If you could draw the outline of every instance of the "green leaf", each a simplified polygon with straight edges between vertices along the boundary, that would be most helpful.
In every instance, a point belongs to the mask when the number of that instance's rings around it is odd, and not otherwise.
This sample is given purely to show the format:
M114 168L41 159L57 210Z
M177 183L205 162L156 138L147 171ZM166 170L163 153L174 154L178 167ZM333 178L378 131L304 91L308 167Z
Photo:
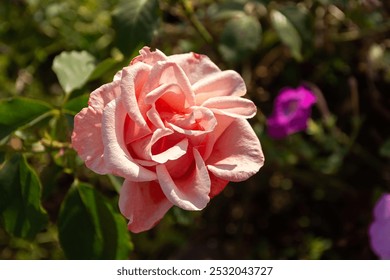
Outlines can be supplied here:
M97 79L101 77L109 71L117 67L117 65L121 62L116 59L112 58L108 58L96 65L95 69L94 70L91 75L90 74L89 81L91 81Z
M123 178L115 176L116 175L109 174L107 175L111 183L115 190L119 195L120 191L120 190L123 184L124 180Z
M281 41L289 47L294 58L299 61L302 60L301 47L302 49L302 41L300 36L298 32L294 26L291 22L285 15L280 12L276 10L272 10L270 14L271 21L272 25L276 31Z
M310 20L310 15L307 10L299 6L291 4L291 5L282 6L279 10L288 20L295 28L301 37L302 41L306 43L310 43L312 41L312 37L313 33L311 19Z
M150 44L153 37L153 34L159 22L159 8L157 0L134 0L130 1L126 0L121 0L113 13L113 26L116 31L116 39L115 37L116 44L121 52L126 55L131 55L139 46Z
M387 139L383 145L382 145L380 149L379 154L384 157L389 157L390 159L390 139Z
M20 155L16 155L7 161L0 171L0 205L1 221L5 229L8 233L18 237L30 239L34 238L36 234L40 232L47 223L48 219L46 212L41 205L41 185L38 177L34 171L28 164L25 158Z
M254 17L243 14L244 15L234 18L228 21L222 33L220 40L220 50L225 60L231 63L236 63L246 58L257 49L260 44L261 40L261 26L258 20Z
M59 228L59 239L66 256L70 259L126 259L132 247L129 234L125 220L102 195L88 184L75 182L64 201L60 212L58 224Z
M0 165L4 162L6 153L2 151L0 151Z
M94 57L86 51L77 52L73 51L71 52L63 52L54 58L52 68L58 78L60 84L66 94L70 94L73 90L78 89L85 85L95 68L94 61Z
M28 125L32 125L36 122L42 118L52 109L49 104L39 101L31 99L17 97L15 98L0 100L0 140L19 128Z
M65 104L64 109L66 109L68 112L73 114L74 115L81 111L83 108L88 106L88 102L90 94L84 94L70 100Z

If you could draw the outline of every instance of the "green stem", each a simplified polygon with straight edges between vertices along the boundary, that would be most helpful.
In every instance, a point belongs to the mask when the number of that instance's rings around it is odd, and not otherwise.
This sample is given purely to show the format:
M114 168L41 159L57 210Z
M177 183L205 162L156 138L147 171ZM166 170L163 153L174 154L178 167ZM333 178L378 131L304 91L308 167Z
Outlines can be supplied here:
M181 0L184 10L187 16L191 23L200 35L204 41L208 44L213 44L213 39L211 35L206 29L204 26L198 19L195 15L191 2L188 0Z
M390 21L386 21L377 26L374 28L365 29L361 30L357 29L344 32L335 34L332 37L333 40L337 42L345 42L358 40L363 39L370 36L374 36L379 34L388 32L390 29Z

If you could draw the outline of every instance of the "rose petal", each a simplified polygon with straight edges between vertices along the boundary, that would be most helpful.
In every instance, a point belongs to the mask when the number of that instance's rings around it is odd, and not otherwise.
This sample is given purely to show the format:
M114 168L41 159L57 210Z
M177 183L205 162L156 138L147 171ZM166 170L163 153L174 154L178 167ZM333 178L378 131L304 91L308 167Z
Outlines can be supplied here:
M169 160L175 160L179 158L185 154L187 150L188 144L188 139L183 139L175 145L160 154L152 155L152 159L156 162L161 163L161 164L166 162Z
M232 70L227 70L203 77L196 82L193 86L193 90L195 93L196 104L201 104L208 99L213 97L226 96L241 96L245 95L246 91L246 87L244 82L241 76L236 72Z
M173 62L179 65L181 69L183 69L191 84L193 84L206 76L217 73L222 71L206 56L199 54L193 53L187 53L183 54L172 55L167 57L167 61Z
M203 141L202 142L198 141L198 143L192 145L197 145L195 146L201 145L203 149L198 149L201 153L202 157L205 161L206 162L209 157L213 152L213 150L215 143L226 130L235 120L235 119L225 115L220 115L216 114L215 116L217 124L212 132L213 133L206 134L207 139L203 139ZM201 137L197 137L198 139Z
M222 192L229 182L229 181L216 177L213 173L210 173L211 187L210 194L209 192L209 197L212 198L219 194L221 192Z
M169 129L157 129L154 133L150 141L149 151L151 159L161 164L166 162L169 160L174 160L179 158L186 153L188 145L188 139L183 139L170 147L163 147L162 151L162 152L154 154L152 153L154 144L161 140L168 143L172 141L164 141L167 138L165 138L174 132Z
M180 133L189 136L198 136L203 134L212 132L217 125L217 121L213 113L210 109L203 107L194 106L190 109L194 110L189 115L182 120L178 118L174 120L167 121L167 123L171 128Z
M101 130L102 113L105 106L112 100L120 96L119 82L111 82L113 83L106 84L100 87L91 93L88 103L89 103L89 107L84 109L75 116L74 121L74 130L72 134L72 145L79 155L85 162L86 166L98 174L106 174L108 171L105 165L104 156L104 147L102 139L102 128Z
M209 196L210 190L210 180L207 169L202 158L197 150L193 148L193 151L195 162L192 173L189 174L179 179L173 180L167 169L164 165L160 165L156 166L157 176L162 189L166 197L175 205L185 210L200 210L204 208L210 200Z
M183 95L186 104L181 104L180 109L184 107L193 106L195 103L195 99L194 94L192 90L191 85L186 74L177 64L170 62L160 62L153 66L149 75L148 80L145 86L145 92L147 92L146 100L148 100L149 105L157 100L156 99L171 91L159 91L155 93L150 97L148 96L157 88L161 85L165 86L166 85L176 84L180 89L180 93ZM170 106L173 106L178 102L175 100L179 94L179 92L175 91L168 95L163 99L168 103L175 102Z
M105 148L104 155L106 166L113 174L135 181L148 181L156 179L156 174L153 172L136 164L133 160L127 149L124 136L124 125L127 114L126 110L122 103L117 100L112 100L106 107L103 114L102 125L103 144Z
M119 207L122 214L129 220L128 225L128 229L133 232L137 233L148 230L155 226L172 206L172 203L166 198L157 182L153 181L149 182L133 182L126 179L120 191L119 202Z
M176 135L173 135L173 131L169 129L157 129L151 136L147 136L132 143L129 147L134 157L134 161L138 163L143 163L140 165L149 166L154 165L157 163L165 163L170 160L176 160L185 154L187 150L188 144L188 139L180 137L179 139ZM156 163L154 164L150 164L149 161ZM146 161L144 162L138 160L140 160Z
M248 122L243 119L235 119L225 131L218 139L215 144L212 152L210 156L206 161L208 170L218 177L225 180L237 182L245 180L256 173L264 165L264 157L259 140Z
M194 157L192 151L188 151L182 156L176 160L172 161L167 161L164 165L171 177L174 181L179 178L186 175L189 170L193 168L194 161Z
M87 104L96 110L94 111L101 112L108 103L120 96L121 93L119 81L115 81L104 85L95 90L91 93Z
M217 97L211 98L205 101L202 106L206 107L212 110L214 113L226 115L235 118L252 118L256 114L257 108L254 103L250 100L243 98L235 96L225 96L223 97Z
M147 115L148 119L151 123L153 125L157 128L165 128L164 122L162 121L160 116L157 110L156 109L154 103L151 108L149 110L146 115Z
M156 101L157 101L161 98L163 102L166 105L165 108L169 108L169 111L181 111L185 110L185 108L189 107L189 103L187 102L186 97L183 93L181 87L177 84L163 84L148 93L145 98L145 103L151 105L155 105Z
M74 121L74 128L71 139L73 148L77 151L78 155L85 161L85 165L89 168L95 172L99 174L105 174L109 172L105 166L104 155L104 146L102 141L101 130L101 122L102 114L91 108L85 108L75 116Z
M146 136L151 134L151 130L147 127L142 127L138 126L136 122L134 122L127 114L126 119L124 125L124 135L125 143L127 144L131 144L136 141L145 137Z
M153 66L155 64L159 61L163 61L167 60L167 56L164 53L157 49L154 52L150 51L150 48L145 46L139 51L140 55L134 58L133 59L130 64L133 65L140 62Z
M127 111L129 116L133 121L139 129L145 130L146 132L150 132L146 122L142 113L146 113L146 106L143 106L143 98L144 97L140 96L144 85L147 79L149 72L149 67L143 64L137 64L130 67L123 68L122 73L122 77L120 82L121 94L121 101L125 107Z

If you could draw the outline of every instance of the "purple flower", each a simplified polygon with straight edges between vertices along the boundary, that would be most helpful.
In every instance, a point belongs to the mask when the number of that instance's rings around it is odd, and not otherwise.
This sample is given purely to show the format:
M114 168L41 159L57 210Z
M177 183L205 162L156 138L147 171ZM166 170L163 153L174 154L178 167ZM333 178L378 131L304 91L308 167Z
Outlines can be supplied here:
M311 107L316 101L316 97L312 91L302 85L297 88L285 88L280 91L274 102L274 109L272 115L267 119L268 133L272 138L278 139L283 138L289 135L297 132L306 130L307 126L307 121L311 114Z
M372 249L379 258L384 259L390 259L390 195L389 193L383 194L376 204L373 212L374 216L374 220L370 226L369 231L370 241Z

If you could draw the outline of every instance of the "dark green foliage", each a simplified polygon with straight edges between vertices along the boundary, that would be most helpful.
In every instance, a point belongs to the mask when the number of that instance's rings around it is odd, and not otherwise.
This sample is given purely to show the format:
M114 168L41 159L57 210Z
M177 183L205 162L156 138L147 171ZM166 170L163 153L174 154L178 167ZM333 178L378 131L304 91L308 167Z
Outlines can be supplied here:
M58 221L59 239L66 256L70 259L127 259L132 246L124 218L115 209L112 205L91 186L87 184L74 182L62 206Z
M121 0L113 13L113 26L116 31L116 35L115 40L118 47L124 55L130 55L132 54L144 45L148 45L152 41L153 35L159 21L158 13L159 9L157 0L135 0L131 1Z
M51 110L51 108L48 104L34 100L25 98L12 98L0 100L0 140L2 139L19 128L23 126L32 124Z
M48 218L46 212L42 207L41 202L41 186L38 178L35 172L28 164L25 158L19 155L15 155L4 164L0 171L0 204L1 224L8 233L14 236L28 239L32 239L44 228L47 223Z

